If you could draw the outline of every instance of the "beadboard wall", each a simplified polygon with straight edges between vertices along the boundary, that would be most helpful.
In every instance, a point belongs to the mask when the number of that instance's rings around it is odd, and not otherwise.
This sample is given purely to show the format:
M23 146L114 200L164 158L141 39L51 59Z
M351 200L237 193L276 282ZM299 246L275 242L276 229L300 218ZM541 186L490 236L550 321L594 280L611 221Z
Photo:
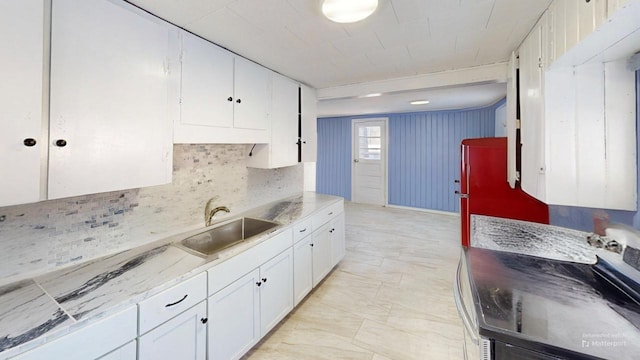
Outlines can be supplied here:
M208 199L215 198L214 206L226 205L235 213L303 191L304 169L301 165L272 170L246 168L250 145L174 145L173 182L167 185L90 195L9 207L0 207L0 284L10 278L17 278L46 271L124 250L156 240L187 227L204 223L204 206Z

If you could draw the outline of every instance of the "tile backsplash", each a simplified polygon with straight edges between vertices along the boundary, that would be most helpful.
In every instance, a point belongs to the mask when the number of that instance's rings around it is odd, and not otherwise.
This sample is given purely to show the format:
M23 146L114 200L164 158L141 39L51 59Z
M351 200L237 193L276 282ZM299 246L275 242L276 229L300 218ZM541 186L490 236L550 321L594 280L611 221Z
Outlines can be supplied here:
M204 206L208 199L215 198L214 205L226 205L235 213L303 191L304 169L302 165L270 170L247 168L247 156L251 145L174 145L173 178L172 184L89 195L8 207L0 207L0 283L10 279L46 271L141 245L178 231L204 222Z

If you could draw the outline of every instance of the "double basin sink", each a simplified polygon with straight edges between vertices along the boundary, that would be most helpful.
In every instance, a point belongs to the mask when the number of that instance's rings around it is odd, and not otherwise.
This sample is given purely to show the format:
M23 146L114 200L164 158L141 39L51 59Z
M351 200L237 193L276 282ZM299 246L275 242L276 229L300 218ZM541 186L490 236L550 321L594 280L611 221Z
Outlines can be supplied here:
M187 251L206 258L213 257L224 250L240 244L253 237L263 234L281 224L274 222L260 219L245 217L241 217L215 226L207 231L191 236L175 244L177 246Z

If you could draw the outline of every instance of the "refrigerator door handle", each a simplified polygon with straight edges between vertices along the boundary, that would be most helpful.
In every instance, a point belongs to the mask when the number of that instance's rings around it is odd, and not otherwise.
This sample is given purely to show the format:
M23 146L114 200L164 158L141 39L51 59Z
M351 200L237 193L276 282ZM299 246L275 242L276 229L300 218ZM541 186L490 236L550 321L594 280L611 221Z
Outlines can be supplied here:
M469 195L465 193L461 193L460 191L456 190L455 193L458 197L463 198L468 198L469 196Z

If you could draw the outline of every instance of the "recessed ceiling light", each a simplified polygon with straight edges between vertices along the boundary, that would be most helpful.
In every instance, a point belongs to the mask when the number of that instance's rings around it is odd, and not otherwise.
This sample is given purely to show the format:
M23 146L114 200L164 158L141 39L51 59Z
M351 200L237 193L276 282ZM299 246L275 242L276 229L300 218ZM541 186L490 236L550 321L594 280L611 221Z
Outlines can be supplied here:
M334 22L343 23L353 23L364 19L371 15L376 9L378 5L378 0L324 0L322 6L322 11L325 16Z
M411 101L410 104L413 105L421 105L430 103L430 101L426 100L418 100L414 101Z
M368 94L362 96L360 97L365 98L378 97L382 95L382 93L372 93Z

